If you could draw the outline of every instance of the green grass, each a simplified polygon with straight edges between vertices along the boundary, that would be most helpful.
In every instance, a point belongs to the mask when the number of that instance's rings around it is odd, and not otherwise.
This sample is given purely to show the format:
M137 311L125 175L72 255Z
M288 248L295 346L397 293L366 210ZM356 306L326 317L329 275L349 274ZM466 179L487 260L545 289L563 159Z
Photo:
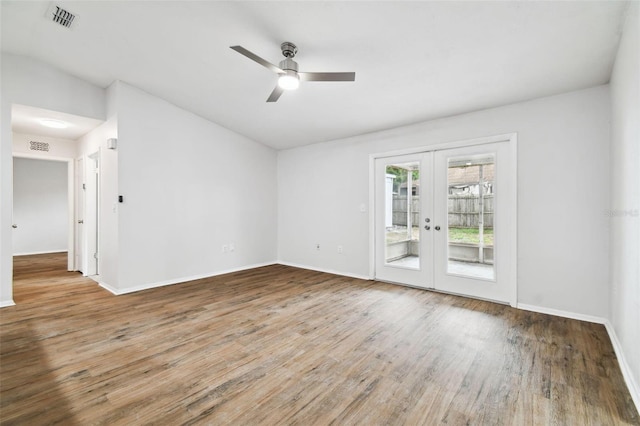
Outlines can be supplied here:
M478 228L449 228L449 241L456 243L464 243L479 244L479 232ZM408 240L406 228L402 229L399 229L395 231L386 231L386 242L389 243ZM484 244L486 245L493 246L493 229L484 229ZM418 240L420 231L418 227L413 227L411 235L412 233L411 239Z
M449 242L455 242L477 244L480 242L479 236L479 232L478 228L449 228ZM493 246L493 229L484 229L484 244Z

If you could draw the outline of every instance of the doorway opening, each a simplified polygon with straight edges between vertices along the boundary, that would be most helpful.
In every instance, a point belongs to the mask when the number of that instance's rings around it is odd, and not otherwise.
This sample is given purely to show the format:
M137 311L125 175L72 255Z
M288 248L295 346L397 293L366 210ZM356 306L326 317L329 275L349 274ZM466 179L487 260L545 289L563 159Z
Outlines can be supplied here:
M16 297L16 285L25 276L33 277L34 272L43 279L52 279L70 272L83 270L77 257L89 257L84 254L89 249L86 244L78 244L78 211L85 210L86 206L79 208L79 204L84 204L88 197L78 198L87 188L92 189L93 214L89 224L93 231L94 250L90 254L95 257L92 268L97 272L98 211L99 183L97 173L89 185L81 183L82 192L78 190L78 175L80 171L76 159L82 151L79 139L103 123L99 120L22 105L13 105L11 113L13 155L14 159L12 256L14 267L13 286L14 302L19 303L22 297ZM97 152L85 160L84 165L93 164L96 171L99 157ZM55 127L47 127L50 123L56 123Z
M14 256L55 253L67 253L66 270L74 270L74 246L69 243L73 241L73 209L74 189L72 180L73 172L73 162L63 159L44 159L34 156L14 154L13 165L13 230L12 240Z
M73 223L74 218L73 209L74 190L73 179L73 162L62 159L57 160L45 159L14 155L13 162L13 266L14 302L19 303L38 296L43 278L47 278L60 274L66 274L74 270ZM39 281L31 279L33 284L28 287L16 287L16 283L24 282L25 276L40 277Z

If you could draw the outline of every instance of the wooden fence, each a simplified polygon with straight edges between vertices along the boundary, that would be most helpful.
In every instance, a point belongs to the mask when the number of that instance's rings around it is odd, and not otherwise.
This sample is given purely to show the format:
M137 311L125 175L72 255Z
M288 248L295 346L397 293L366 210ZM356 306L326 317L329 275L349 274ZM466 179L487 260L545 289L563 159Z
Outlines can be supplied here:
M479 197L466 195L448 195L448 222L450 227L468 227L477 228L479 225L480 209ZM402 226L407 226L407 195L393 195L393 225ZM493 228L494 210L494 194L484 195L484 228ZM421 220L419 212L419 196L412 196L411 205L413 224L420 224Z

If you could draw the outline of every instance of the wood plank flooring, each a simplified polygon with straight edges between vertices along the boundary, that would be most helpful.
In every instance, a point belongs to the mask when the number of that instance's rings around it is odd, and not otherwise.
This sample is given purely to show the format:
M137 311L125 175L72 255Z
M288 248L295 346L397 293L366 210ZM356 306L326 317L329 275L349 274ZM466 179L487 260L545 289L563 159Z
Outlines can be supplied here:
M522 311L498 304L276 265L116 297L81 275L65 271L65 255L56 254L15 258L15 307L0 309L0 420L1 424L132 425L144 424L193 425L205 424L394 425L444 424L453 425L640 425L604 326Z

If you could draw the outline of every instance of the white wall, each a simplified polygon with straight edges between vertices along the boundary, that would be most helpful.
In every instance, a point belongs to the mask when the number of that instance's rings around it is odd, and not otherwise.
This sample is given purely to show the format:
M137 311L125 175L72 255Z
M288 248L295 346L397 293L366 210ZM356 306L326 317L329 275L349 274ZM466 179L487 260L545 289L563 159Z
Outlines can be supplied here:
M518 303L600 317L608 316L608 221L604 213L609 203L609 94L608 85L570 93L423 123L383 132L278 152L278 251L279 261L359 276L369 276L369 214L360 211L360 204L369 205L369 154L446 142L517 132L518 138ZM337 245L344 246L344 254L337 254ZM315 251L316 242L325 248Z
M640 217L640 58L639 4L634 2L629 9L611 80L612 120L611 145L611 200L610 223L611 231L610 248L611 270L611 321L623 351L632 376L631 392L635 394L636 404L640 404Z
M276 261L276 155L275 151L124 83L119 83L117 96L119 191L125 201L118 205L119 237L119 280L117 290L124 291L218 273ZM222 246L234 245L234 251L223 253Z
M101 281L110 289L120 292L274 262L276 258L276 155L275 151L125 84L116 82L106 91L39 62L19 56L2 54L2 160L0 166L2 191L0 239L0 257L2 284L0 288L0 306L12 304L11 247L12 173L11 105L15 103L106 120L105 124L81 138L79 155L86 155L99 149L101 158ZM105 144L108 137L118 137L118 150L106 150ZM126 198L123 204L114 202L120 193ZM222 250L223 244L229 248L225 254Z
M3 53L0 58L0 87L2 95L0 101L0 306L12 305L12 184L12 155L11 108L12 104L21 104L104 120L105 116L105 107L104 90L43 63L24 57Z
M67 162L30 159L26 158L14 158L14 176L13 213L14 222L19 226L13 232L13 249L14 255L60 252L68 251L68 185Z

